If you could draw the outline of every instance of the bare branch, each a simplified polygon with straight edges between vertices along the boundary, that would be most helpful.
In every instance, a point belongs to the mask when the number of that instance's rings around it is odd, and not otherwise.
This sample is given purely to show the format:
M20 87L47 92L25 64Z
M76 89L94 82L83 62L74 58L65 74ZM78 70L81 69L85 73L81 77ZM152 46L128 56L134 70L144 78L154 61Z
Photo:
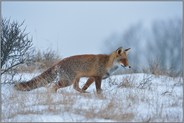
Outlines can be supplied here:
M32 38L29 38L28 35L30 33L26 33L26 27L23 27L24 23L24 20L23 22L19 24L17 21L12 21L11 23L10 19L2 19L2 26L1 45L1 75L14 69L19 65L31 60L33 53L32 55L33 50L31 50L32 46Z

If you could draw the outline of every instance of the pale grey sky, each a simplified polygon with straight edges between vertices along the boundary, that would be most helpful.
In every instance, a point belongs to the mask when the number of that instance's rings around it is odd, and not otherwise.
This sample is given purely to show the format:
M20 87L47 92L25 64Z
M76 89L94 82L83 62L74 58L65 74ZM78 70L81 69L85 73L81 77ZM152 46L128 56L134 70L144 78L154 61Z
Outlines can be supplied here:
M141 2L130 1L132 2L124 1L105 1L101 2L89 1L85 2L79 1L73 2L75 1L65 2L67 1L55 2L33 2L7 2L3 1L2 4L2 16L5 18L11 18L11 20L16 20L20 22L24 20L27 27L27 31L30 32L30 36L33 36L33 43L36 48L41 50L45 50L48 48L55 50L60 56L65 57L78 54L87 54L85 53L95 54L102 53L102 48L109 44L104 45L104 41L111 35L114 33L122 34L129 26L138 22L142 22L149 25L152 22L156 20L163 20L176 17L182 18L182 1L178 2L159 1L151 2L139 1Z

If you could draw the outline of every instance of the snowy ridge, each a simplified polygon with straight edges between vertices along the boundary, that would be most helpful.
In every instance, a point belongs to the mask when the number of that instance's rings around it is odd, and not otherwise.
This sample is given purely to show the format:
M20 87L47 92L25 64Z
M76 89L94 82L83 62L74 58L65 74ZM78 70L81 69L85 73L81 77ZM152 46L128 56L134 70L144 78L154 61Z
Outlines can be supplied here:
M134 74L114 75L109 78L102 81L102 85L103 93L99 95L96 94L95 85L94 83L86 90L90 93L80 93L73 89L73 85L65 88L59 89L57 93L50 93L48 88L44 87L39 88L31 91L25 92L18 91L14 90L13 85L2 84L1 90L2 104L2 121L10 122L14 121L15 122L62 122L66 121L70 122L74 121L83 122L97 122L128 121L147 122L145 121L174 122L181 122L183 117L182 103L183 97L183 83L182 78L175 78L164 76L157 76L149 74L140 73ZM87 79L88 78L81 78L80 81L80 88L84 85ZM29 79L38 74L39 73L32 75L28 74L22 75L26 78Z

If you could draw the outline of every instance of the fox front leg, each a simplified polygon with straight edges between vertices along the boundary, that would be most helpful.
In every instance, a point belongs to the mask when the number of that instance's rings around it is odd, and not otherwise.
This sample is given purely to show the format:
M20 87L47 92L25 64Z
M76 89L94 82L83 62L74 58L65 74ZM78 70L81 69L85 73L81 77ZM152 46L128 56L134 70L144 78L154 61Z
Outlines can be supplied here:
M82 88L82 90L87 90L90 85L95 81L95 77L90 77ZM107 72L103 77L102 79L105 79L109 77L111 75Z
M95 82L97 94L100 94L102 92L101 85L102 77L95 77Z
M79 80L81 79L78 78L74 80L74 86L73 84L74 89L81 93L89 93L84 90L79 88Z
M87 81L85 85L83 86L84 87L81 89L85 91L95 80L96 90L99 95L102 91L101 86L102 77L90 77ZM104 79L104 78L103 77L103 79Z

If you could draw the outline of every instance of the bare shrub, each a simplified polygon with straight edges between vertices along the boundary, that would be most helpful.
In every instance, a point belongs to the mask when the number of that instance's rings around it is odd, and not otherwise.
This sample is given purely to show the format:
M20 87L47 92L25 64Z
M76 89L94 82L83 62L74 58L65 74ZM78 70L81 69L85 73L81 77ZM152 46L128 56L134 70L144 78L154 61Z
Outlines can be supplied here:
M42 52L41 51L37 51L34 56L33 61L34 61L34 65L37 66L38 69L45 69L50 67L54 64L58 62L60 60L60 56L54 51L50 49L47 50Z
M112 79L110 76L107 81L110 87L114 86L115 84L117 87L118 84L116 80L117 79Z
M1 45L1 75L5 73L8 73L16 70L17 66L21 64L27 63L31 60L33 52L32 48L31 50L32 44L32 38L31 40L28 36L28 33L25 32L26 28L22 29L24 27L22 27L24 23L23 21L20 25L19 23L15 21L11 22L9 18L9 20L5 19L3 19L1 24L2 26Z
M143 79L141 81L137 87L137 88L144 89L151 89L152 81L152 76L150 75L144 75Z
M157 76L161 75L165 75L173 77L181 76L181 72L177 71L172 68L172 65L170 68L166 68L162 66L160 61L157 59L155 60L149 60L149 62L148 67L143 68L142 71L145 73L149 73L153 74Z
M14 84L15 82L14 83L15 78L18 73L18 69L20 65L25 64L29 64L31 61L33 56L34 50L32 47L32 38L29 37L29 33L26 32L26 28L24 28L24 21L21 23L16 22L18 21L10 21L10 19L2 19L2 23L1 24L2 28L1 43L1 75L2 75L7 78L3 80L5 81L1 81L1 83L10 84ZM19 77L19 80L21 80L21 77ZM9 77L6 77L7 76Z
M129 112L125 110L127 109L124 109L128 107L124 107L121 101L117 100L113 98L111 98L110 102L103 108L98 112L99 116L100 117L105 119L109 119L119 121L130 121L132 120L134 116L133 112Z
M60 57L54 50L48 49L45 51L39 51L41 50L35 51L35 52L32 58L32 62L31 62L28 64L23 64L19 65L19 67L17 69L18 72L25 72L23 73L27 72L30 73L36 71L34 70L38 70L42 71L50 67L54 64L60 61Z
M124 87L125 88L130 88L134 86L133 84L134 80L134 77L129 76L125 76L127 77L123 78L122 82L118 84L118 88Z

